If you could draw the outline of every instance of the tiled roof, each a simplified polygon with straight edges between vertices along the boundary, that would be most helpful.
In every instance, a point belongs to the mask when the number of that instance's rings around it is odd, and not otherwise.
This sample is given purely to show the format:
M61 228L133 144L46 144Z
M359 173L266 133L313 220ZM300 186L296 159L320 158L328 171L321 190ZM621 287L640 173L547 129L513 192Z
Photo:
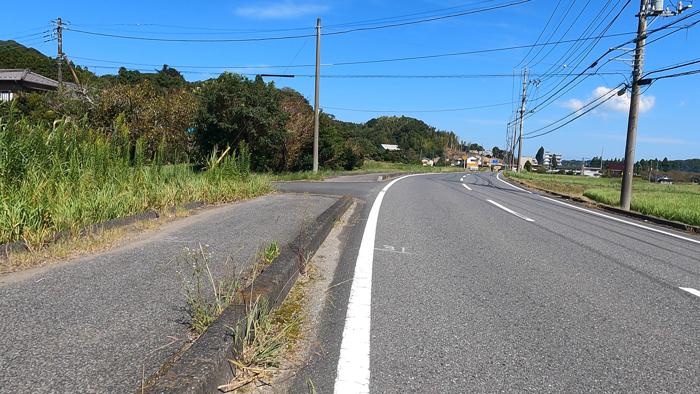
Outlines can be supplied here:
M0 80L5 81L23 81L36 84L42 85L48 87L54 88L58 87L58 82L52 79L33 72L28 69L0 69Z

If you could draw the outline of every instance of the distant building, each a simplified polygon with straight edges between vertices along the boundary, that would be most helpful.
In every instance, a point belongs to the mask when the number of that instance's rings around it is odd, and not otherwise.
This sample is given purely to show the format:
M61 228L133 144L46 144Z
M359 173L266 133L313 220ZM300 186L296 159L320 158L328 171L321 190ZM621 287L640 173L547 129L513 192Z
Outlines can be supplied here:
M609 176L613 177L617 177L622 176L622 175L624 171L624 162L609 162L606 166L606 168L609 174Z
M561 154L557 154L550 152L545 152L543 156L543 160L541 164L546 167L550 168L552 163L552 159L555 158L556 160L557 166L560 166L562 162L562 156Z
M0 102L9 101L15 98L19 94L26 92L44 92L57 90L59 85L58 81L52 79L33 72L28 69L0 69ZM64 83L65 87L74 90L77 86L71 83Z
M522 157L521 158L521 166L525 167L525 163L529 161L532 166L536 166L539 164L536 158L534 157L524 156Z
M381 144L381 146L384 150L389 151L398 151L402 150L397 146L399 145L389 144Z

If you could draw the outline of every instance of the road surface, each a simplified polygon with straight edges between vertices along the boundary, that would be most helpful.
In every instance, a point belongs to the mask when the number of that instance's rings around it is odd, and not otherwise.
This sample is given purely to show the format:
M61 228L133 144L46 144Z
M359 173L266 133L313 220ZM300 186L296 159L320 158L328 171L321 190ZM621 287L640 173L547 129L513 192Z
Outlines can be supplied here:
M336 198L277 194L238 203L208 208L166 224L155 231L139 234L139 239L109 251L45 267L0 277L0 393L56 392L61 393L107 392L112 393L135 392L140 388L143 375L147 378L189 340L188 315L181 280L191 275L190 262L178 260L185 247L196 249L202 243L213 255L209 266L217 278L248 269L259 251L273 240L283 245L295 238L304 222L314 219L335 202Z
M592 392L696 392L700 386L700 266L700 237L587 208L513 187L491 173L413 175L394 182L287 184L284 189L343 195L349 190L367 202L347 234L343 260L336 274L333 302L326 305L314 357L296 378L295 389L303 390L310 378L319 392L493 392L497 391Z

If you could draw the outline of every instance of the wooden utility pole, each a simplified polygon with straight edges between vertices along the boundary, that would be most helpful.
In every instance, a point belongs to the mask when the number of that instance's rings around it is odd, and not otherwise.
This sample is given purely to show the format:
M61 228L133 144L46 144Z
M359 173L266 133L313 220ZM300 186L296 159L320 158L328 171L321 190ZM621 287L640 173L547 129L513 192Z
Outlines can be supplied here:
M319 165L319 125L320 121L319 119L320 113L319 100L320 78L320 55L321 19L317 17L316 34L316 54L315 77L314 121L314 131L313 154L313 172L317 174Z
M644 59L644 51L646 39L647 23L647 9L648 0L641 0L636 42L634 65L632 76L631 99L629 112L626 144L623 176L620 199L620 207L624 210L629 210L631 205L632 189L632 184L634 173L634 153L635 149L639 110L640 92L640 88L639 81L641 78Z
M517 171L520 172L522 171L522 145L524 121L525 107L527 91L527 68L525 68L523 72L523 82L521 104L520 112L519 133L518 150L517 167Z
M59 89L61 88L63 83L62 72L63 53L62 48L62 20L59 16L56 21L57 48L57 69L58 69L57 73L59 85Z

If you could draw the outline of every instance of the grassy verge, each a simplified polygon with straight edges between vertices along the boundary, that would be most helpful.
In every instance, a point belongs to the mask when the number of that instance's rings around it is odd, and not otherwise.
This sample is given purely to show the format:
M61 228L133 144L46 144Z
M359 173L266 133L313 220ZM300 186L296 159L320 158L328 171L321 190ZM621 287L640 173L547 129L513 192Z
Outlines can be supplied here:
M465 170L460 167L429 167L416 164L410 164L387 162L379 162L368 160L362 167L352 170L321 170L315 174L311 171L303 171L291 173L268 175L271 181L286 181L309 180L322 180L328 177L347 175L358 175L375 173L394 172L420 173L461 172Z
M141 142L129 142L128 130L118 128L110 135L97 133L82 125L69 121L57 123L52 127L44 127L20 121L5 123L0 119L0 243L23 241L32 249L39 248L51 240L56 233L67 230L75 233L88 225L152 210L163 211L193 201L212 203L228 202L254 197L271 191L268 179L264 176L249 173L246 155L228 155L222 158L213 156L208 171L198 172L186 164L168 165L163 152L147 155Z
M639 179L635 179L633 185L633 194L631 209L644 214L655 216L692 225L700 225L700 185L694 184L680 184L668 185L652 183ZM529 185L544 189L574 196L585 197L604 204L615 206L619 205L621 179L581 177L554 174L522 173L507 172L506 175Z

